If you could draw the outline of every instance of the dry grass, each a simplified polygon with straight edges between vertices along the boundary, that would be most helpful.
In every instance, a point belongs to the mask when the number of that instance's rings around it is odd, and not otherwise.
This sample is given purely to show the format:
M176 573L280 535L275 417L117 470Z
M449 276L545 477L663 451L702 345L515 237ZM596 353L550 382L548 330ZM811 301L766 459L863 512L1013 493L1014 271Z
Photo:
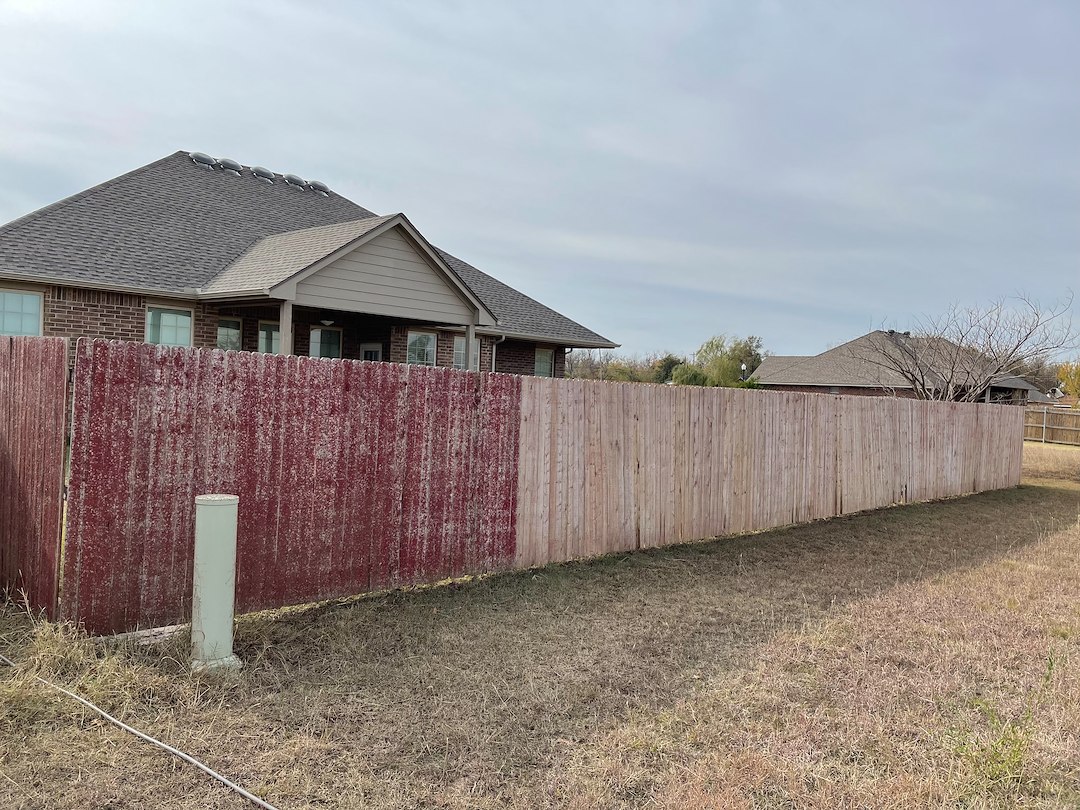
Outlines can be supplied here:
M281 807L578 807L1074 807L1080 804L1080 572L1078 568L1080 485L1043 481L1035 485L936 504L911 506L749 537L488 578L464 586L393 594L239 621L238 650L247 665L241 676L218 680L187 675L182 638L155 648L94 644L62 627L31 623L11 609L0 615L0 650L24 663L17 672L0 670L0 808L240 808L246 804L184 765L105 724L28 679L34 672L74 688L128 721L198 756Z
M1080 481L1080 446L1030 442L1024 442L1023 470L1026 478L1045 478L1061 480Z

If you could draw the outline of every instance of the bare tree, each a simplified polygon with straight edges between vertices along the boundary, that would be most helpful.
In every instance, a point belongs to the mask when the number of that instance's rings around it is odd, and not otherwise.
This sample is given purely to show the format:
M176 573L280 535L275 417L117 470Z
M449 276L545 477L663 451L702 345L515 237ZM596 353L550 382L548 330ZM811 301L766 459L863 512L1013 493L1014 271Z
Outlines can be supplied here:
M1031 298L1021 295L1014 299L1000 298L983 307L962 307L956 304L941 316L921 319L911 332L878 331L852 344L853 359L877 368L883 387L910 387L918 398L931 400L976 401L988 397L992 387L1045 362L1062 351L1076 346L1077 336L1073 329L1070 314L1072 296L1049 308L1044 308Z

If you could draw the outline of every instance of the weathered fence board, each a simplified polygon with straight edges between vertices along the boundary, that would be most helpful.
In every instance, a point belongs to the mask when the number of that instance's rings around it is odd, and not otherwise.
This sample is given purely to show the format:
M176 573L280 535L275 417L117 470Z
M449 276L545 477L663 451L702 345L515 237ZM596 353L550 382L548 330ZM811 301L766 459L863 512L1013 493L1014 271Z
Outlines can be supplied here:
M249 611L514 567L524 567L775 527L885 506L1014 485L1019 482L1023 411L1015 407L775 392L542 379L399 365L171 348L80 340L76 351L70 488L60 613L98 633L183 621L190 610L193 497L206 491L239 494L237 610Z
M519 383L516 377L397 365L181 349L80 339L76 352L70 493L61 613L97 633L184 621L190 610L194 495L211 491L240 495L236 609L250 611L508 567L514 558Z
M1029 407L1026 412L1024 431L1024 438L1028 440L1053 443L1080 445L1080 409L1055 408L1051 407Z
M57 594L64 462L67 367L67 341L61 338L0 337L0 588L25 592L30 608L54 615Z
M517 550L518 567L764 529L902 503L936 499L1016 485L1020 482L1022 410L1012 406L929 402L901 399L522 378ZM574 528L579 505L584 509L584 529Z

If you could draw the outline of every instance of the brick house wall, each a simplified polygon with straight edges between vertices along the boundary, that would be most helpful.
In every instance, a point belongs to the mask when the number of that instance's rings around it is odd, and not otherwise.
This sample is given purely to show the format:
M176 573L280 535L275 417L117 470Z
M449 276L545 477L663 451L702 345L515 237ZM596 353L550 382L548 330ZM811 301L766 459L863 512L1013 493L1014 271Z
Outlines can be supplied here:
M536 348L554 349L554 376L560 378L565 376L565 349L549 344L540 344L523 341L506 340L496 346L495 363L497 372L532 376L535 370Z
M41 294L43 301L43 335L72 338L71 361L74 357L74 338L85 337L141 342L145 340L147 306L156 306L190 310L193 314L193 347L216 348L218 317L241 318L241 346L244 351L257 352L260 320L279 322L280 312L278 305L255 306L221 305L187 300L64 286L19 283L16 288ZM452 368L454 338L465 333L433 329L424 324L407 325L390 318L352 313L330 312L296 307L293 312L295 354L308 355L311 329L323 327L322 320L333 320L332 327L342 329L343 357L359 360L363 343L380 343L383 360L404 363L407 358L407 335L410 329L437 332L436 364ZM565 349L555 346L508 340L498 344L489 336L480 336L480 370L491 371L494 351L496 372L529 375L534 373L535 351L538 346L554 349L555 376L562 377L565 372Z

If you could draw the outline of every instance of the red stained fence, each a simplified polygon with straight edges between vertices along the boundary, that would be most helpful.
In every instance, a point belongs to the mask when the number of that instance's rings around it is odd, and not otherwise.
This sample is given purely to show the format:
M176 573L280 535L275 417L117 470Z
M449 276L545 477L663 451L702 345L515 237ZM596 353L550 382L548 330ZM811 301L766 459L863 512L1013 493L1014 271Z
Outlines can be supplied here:
M66 553L63 568L62 617L81 621L89 632L102 633L185 621L190 612L194 495L213 491L240 495L236 610L251 611L510 567L514 554L520 378L502 375L464 373L438 368L170 348L82 339L77 345Z
M67 341L61 338L33 338L0 336L0 587L14 591L25 591L31 607L53 616L56 605L64 456L67 367Z
M761 529L890 505L1016 485L1020 475L1023 413L1020 408L873 398L549 380L402 365L186 349L82 339L76 344L69 492L58 614L97 634L182 622L190 615L195 494L216 492L240 495L236 607L244 612L474 574ZM0 449L0 570L7 585L27 588L36 607L55 605L64 430L66 343L62 339L0 339Z

